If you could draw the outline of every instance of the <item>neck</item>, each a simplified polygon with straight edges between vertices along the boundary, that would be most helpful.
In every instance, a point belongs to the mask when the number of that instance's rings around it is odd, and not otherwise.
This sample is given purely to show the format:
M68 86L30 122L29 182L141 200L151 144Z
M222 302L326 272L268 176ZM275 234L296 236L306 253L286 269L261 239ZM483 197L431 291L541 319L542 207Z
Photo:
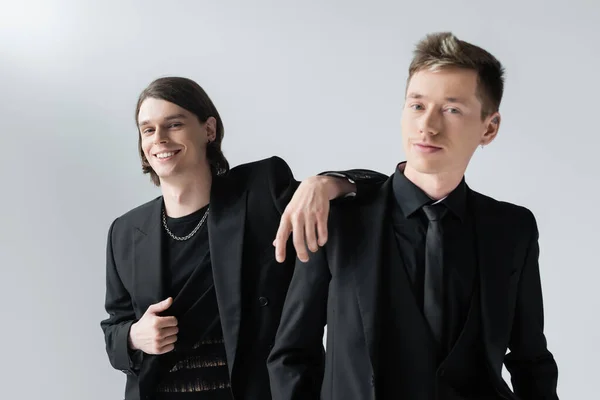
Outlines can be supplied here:
M207 205L210 200L210 193L212 181L212 174L209 166L205 165L188 173L164 179L161 179L161 190L164 201L166 214L171 217L178 218L192 213Z
M465 170L457 170L431 174L422 173L410 167L411 166L407 163L399 167L407 178L427 194L428 196L434 200L439 200L444 198L450 194L460 183L464 175Z

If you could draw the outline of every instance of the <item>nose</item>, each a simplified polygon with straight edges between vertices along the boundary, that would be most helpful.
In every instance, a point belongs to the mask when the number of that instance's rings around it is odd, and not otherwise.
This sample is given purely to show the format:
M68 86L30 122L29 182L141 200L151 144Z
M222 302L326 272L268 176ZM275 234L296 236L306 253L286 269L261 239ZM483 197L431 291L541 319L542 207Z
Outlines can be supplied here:
M168 139L167 134L168 130L161 127L157 127L155 132L154 135L154 144L163 144L168 142Z
M441 128L441 124L440 117L435 109L431 109L422 114L420 120L419 118L419 123L418 127L421 134L430 135L436 135L440 132Z

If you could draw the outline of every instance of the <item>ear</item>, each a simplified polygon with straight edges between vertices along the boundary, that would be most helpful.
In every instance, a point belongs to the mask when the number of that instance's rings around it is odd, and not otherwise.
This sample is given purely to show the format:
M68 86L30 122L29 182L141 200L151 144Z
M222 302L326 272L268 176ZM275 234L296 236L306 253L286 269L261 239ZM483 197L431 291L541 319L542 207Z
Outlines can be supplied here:
M216 130L217 122L215 118L211 116L212 117L209 117L205 123L206 133L207 137L207 141L211 142L215 140L216 138Z
M498 111L485 118L485 131L481 139L481 145L487 145L491 143L496 137L498 133L500 125L501 120L501 116Z

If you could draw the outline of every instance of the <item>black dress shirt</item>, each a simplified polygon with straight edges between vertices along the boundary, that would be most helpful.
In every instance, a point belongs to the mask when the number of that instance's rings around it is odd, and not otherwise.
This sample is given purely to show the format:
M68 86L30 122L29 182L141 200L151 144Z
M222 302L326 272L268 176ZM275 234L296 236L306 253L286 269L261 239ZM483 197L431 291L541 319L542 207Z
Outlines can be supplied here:
M463 178L457 187L441 201L449 210L442 222L444 234L444 321L443 350L444 354L451 349L460 334L469 310L475 281L477 264L472 219L467 210L467 186ZM405 177L399 167L393 176L393 198L391 210L393 227L397 244L405 267L413 288L415 297L421 311L423 311L424 275L425 267L425 244L428 221L422 209L423 205L435 203L425 192Z

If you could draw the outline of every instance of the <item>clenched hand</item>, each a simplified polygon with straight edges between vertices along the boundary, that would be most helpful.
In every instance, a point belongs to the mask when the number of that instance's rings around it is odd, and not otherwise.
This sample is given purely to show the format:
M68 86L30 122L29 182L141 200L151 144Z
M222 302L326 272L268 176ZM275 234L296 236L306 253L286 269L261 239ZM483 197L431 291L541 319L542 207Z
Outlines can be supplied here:
M169 352L174 349L174 344L177 340L178 326L177 318L170 316L163 317L156 314L167 310L171 305L173 300L170 296L169 298L158 303L150 305L140 320L133 324L130 329L129 342L130 347L135 350L142 350L144 353L157 355Z

